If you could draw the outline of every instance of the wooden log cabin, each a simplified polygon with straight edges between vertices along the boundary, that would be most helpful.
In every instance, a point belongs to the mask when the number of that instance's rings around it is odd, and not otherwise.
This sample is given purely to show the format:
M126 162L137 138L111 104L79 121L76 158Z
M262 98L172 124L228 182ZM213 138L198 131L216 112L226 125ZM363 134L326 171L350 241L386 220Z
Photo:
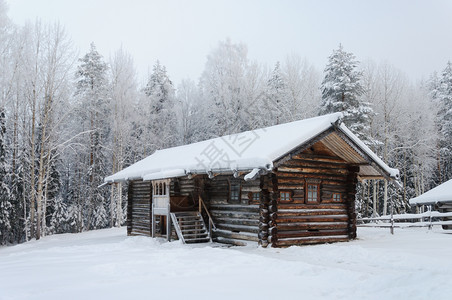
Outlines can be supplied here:
M241 245L251 240L263 246L282 247L297 245L346 241L356 238L355 192L358 180L382 178L396 181L399 175L398 170L390 168L341 122L342 114L336 113L217 138L192 144L157 151L148 157L105 179L106 183L128 182L127 235L166 235L168 239L175 235L185 243L214 241Z

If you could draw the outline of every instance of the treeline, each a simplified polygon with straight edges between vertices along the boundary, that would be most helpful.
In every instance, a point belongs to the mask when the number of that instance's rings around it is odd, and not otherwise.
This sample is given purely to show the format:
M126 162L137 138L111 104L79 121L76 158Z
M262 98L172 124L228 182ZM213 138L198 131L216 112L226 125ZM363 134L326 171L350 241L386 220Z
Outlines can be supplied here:
M442 73L432 75L428 81L411 83L405 74L388 63L359 62L341 46L333 52L323 73L297 54L288 56L269 70L266 66L249 60L246 45L223 41L208 55L204 70L199 80L187 79L176 85L171 81L164 66L156 61L144 85L140 87L132 57L120 48L107 60L91 45L90 52L76 58L75 49L61 25L37 22L19 28L8 20L4 3L0 2L0 244L12 244L54 233L76 232L124 224L125 190L121 185L99 187L105 177L151 154L157 149L190 143L221 135L292 121L336 111L344 111L347 125L390 165L400 169L402 189L381 181L365 181L359 187L358 212L364 215L388 213L388 199L393 199L397 213L407 211L409 199L452 177L452 67L449 62Z

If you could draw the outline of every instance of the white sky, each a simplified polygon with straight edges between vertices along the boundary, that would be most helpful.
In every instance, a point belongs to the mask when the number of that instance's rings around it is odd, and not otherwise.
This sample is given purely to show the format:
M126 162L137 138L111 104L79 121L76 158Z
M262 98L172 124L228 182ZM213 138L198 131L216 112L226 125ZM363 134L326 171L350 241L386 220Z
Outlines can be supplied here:
M272 68L277 60L283 61L288 53L298 53L322 71L329 55L341 42L346 50L354 53L360 61L371 58L378 62L386 60L405 72L414 80L426 78L435 70L442 70L452 57L452 0L406 0L402 1L388 0L349 1L329 0L316 1L264 0L122 0L6 0L9 5L9 17L18 25L38 17L44 21L60 21L66 28L81 56L87 52L92 40L106 60L122 45L134 58L140 78L144 79L152 66L158 58L167 68L170 77L176 85L184 78L188 77L197 81L204 67L206 57L219 41L229 38L235 43L242 42L248 46L249 58Z

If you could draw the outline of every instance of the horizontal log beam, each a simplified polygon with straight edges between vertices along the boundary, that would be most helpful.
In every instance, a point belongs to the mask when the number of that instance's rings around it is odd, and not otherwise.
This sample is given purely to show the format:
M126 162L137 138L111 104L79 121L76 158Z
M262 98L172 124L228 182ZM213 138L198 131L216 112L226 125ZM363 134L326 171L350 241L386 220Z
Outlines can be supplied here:
M345 242L349 241L349 237L324 237L326 238L312 237L314 238L304 239L300 239L280 240L276 240L278 241L272 243L272 247L285 247L295 245L320 244L338 242Z
M324 236L348 235L348 231L347 229L343 229L341 230L329 230L309 231L305 230L291 231L278 231L277 236L279 239L290 238L303 237Z
M347 208L346 204L340 203L322 204L324 203L318 204L302 204L282 203L278 203L278 210L283 209L311 209L309 210L316 209L347 209Z
M330 229L334 229L338 230L343 229L347 229L348 227L348 223L346 222L339 222L321 223L317 223L314 222L310 223L290 223L278 224L277 227L278 231L304 230L308 230L311 229L315 230Z
M295 223L304 222L347 222L348 220L348 216L346 215L342 215L332 216L329 215L325 216L312 216L306 217L308 216L300 217L302 216L292 217L277 217L279 218L275 221L277 225L281 224Z

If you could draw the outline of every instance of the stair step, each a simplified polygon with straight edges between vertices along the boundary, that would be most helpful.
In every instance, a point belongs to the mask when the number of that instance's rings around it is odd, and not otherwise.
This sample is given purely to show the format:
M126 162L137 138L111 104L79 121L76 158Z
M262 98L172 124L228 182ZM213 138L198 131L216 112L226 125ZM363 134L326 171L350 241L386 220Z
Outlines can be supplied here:
M198 219L185 219L183 220L178 220L179 223L193 223L197 222L199 223L203 222L202 220Z
M176 213L171 213L171 217L173 221L174 227L178 237L185 243L192 243L211 242L210 234L207 230L203 219L200 213L196 212L180 212Z
M177 216L182 216L191 215L195 215L195 216L199 214L199 213L195 211L196 212L178 212L174 213L176 217Z
M184 240L189 240L194 238L195 239L206 239L208 238L208 234L206 233L202 234L184 234Z
M181 228L181 230L183 233L188 232L206 232L208 231L204 228L200 228L188 229Z
M193 229L193 230L205 228L202 224L198 225L194 225L180 226L180 228L184 230L188 230Z
M209 238L194 238L192 239L185 239L185 242L188 243L193 243L200 242L198 243L204 242L202 243L207 242L211 241L210 240Z
M182 215L176 215L177 218L196 218L199 216L195 214L184 214Z

